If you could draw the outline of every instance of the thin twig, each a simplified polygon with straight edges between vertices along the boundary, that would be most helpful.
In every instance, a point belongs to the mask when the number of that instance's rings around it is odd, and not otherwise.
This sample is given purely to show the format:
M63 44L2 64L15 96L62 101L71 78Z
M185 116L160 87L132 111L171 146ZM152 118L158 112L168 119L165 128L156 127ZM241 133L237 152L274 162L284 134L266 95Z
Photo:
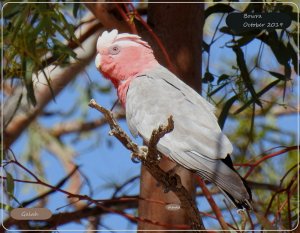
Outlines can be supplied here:
M229 230L228 226L224 218L220 209L215 202L212 196L212 195L206 186L205 182L198 176L196 179L197 179L198 183L201 188L203 193L213 210L216 216L216 217L220 224L223 230Z
M95 100L92 99L89 104L89 106L97 110L103 114L109 125L111 130L110 133L110 135L112 135L116 137L126 148L134 153L136 152L138 154L140 153L138 145L133 142L132 141L130 138L122 129L118 124L113 115L113 113L101 106L97 104Z
M78 169L80 167L76 166L75 166L71 172L65 177L60 181L59 181L55 187L57 188L55 189L50 189L50 190L45 192L45 193L40 194L40 195L23 202L21 204L19 207L19 208L28 206L29 205L48 196L49 196L55 192L65 184L74 174Z
M124 20L127 24L133 34L138 34L136 27L133 21L130 17L130 16L129 12L130 13L126 4L127 3L123 3L123 5L126 11L126 14L125 12L120 5L120 3L115 3L115 5L120 14Z
M264 156L257 161L253 163L233 164L235 165L233 166L249 166L250 168L244 177L246 179L253 171L258 165L264 161L277 156L293 150L297 150L299 149L299 145L294 145L296 146L292 146L286 147L287 148L281 150Z

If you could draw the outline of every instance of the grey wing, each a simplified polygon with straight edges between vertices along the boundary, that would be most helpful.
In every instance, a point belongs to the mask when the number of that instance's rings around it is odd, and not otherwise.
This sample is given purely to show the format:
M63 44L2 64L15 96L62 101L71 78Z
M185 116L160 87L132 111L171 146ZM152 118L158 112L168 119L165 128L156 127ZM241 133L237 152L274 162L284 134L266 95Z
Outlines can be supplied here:
M126 117L129 128L133 135L140 134L146 141L150 138L152 131L162 124L166 124L169 116L172 114L175 126L173 131L161 139L158 146L177 152L195 151L200 157L203 156L213 159L222 159L232 152L232 146L227 137L221 131L219 127L211 105L193 90L181 81L169 71L162 67L144 76L140 76L132 81L127 92L126 103Z
M239 175L224 163L221 159L225 159L227 155L232 152L232 146L227 137L221 131L218 125L217 120L213 112L214 108L198 94L166 69L162 67L161 68L139 77L133 80L130 85L127 93L126 102L126 117L129 128L133 135L141 135L146 142L150 139L152 131L157 128L162 124L166 124L169 116L172 115L174 122L174 130L165 136L159 141L158 150L186 168L196 171L200 175L210 181L217 184L221 189L231 194L235 199L240 200L249 199L249 195Z

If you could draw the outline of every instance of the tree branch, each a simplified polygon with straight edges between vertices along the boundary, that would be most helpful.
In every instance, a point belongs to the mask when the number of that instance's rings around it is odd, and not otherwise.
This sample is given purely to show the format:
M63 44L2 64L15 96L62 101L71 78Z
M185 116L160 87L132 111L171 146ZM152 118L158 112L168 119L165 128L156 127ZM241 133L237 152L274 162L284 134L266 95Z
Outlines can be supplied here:
M91 2L87 0L83 0L84 5L88 8L88 10L92 12L95 17L102 23L105 28L110 29L118 29L119 32L129 32L130 30L127 23L123 20L123 18L118 19L116 15L119 13L116 8L115 4L111 4L103 2L97 2L91 3Z
M100 118L95 120L86 122L79 121L75 121L60 123L56 125L52 128L48 130L51 135L55 137L59 137L67 134L83 132L89 131L95 129L104 125L107 123L105 118ZM114 112L113 114L115 119L124 119L125 117L124 111L120 111L118 112Z
M254 163L250 163L234 164L234 166L246 166L250 167L250 168L244 177L246 179L253 171L258 165L264 161L277 156L293 150L299 150L299 145L295 145L295 146L284 147L286 148L279 151L265 155L261 158L255 162Z
M221 211L215 202L212 196L212 195L206 186L205 182L198 176L196 179L197 179L198 183L202 190L204 195L212 208L216 216L216 217L220 224L223 230L229 230L227 223L226 223Z
M43 193L38 196L34 197L29 200L22 202L18 208L23 208L31 204L48 196L54 193L66 183L74 174L78 169L80 167L76 166L75 166L73 170L65 177L57 183L56 188L57 189L50 189L50 190Z
M126 133L121 128L113 117L112 113L108 110L97 104L95 100L90 100L89 106L99 111L103 114L111 128L110 134L116 137L128 150L132 151L133 155L139 158L144 166L145 166L150 173L159 183L163 185L165 189L174 192L176 196L177 196L181 203L181 207L186 211L190 220L191 227L194 229L205 229L195 202L191 196L181 183L179 176L175 175L171 175L162 170L158 165L159 161L157 157L158 153L156 146L160 139L166 134L172 131L174 127L172 116L169 117L167 126L161 126L157 129L153 130L151 137L148 143L147 153L141 149L138 145L134 143Z
M14 164L16 165L30 175L35 180L23 180L15 179L12 181L17 182L28 183L42 185L56 191L66 194L70 198L76 199L78 201L87 201L89 204L82 206L78 211L62 213L52 215L51 219L46 220L46 225L41 226L37 225L37 226L30 225L30 221L18 221L14 219L10 218L6 219L3 224L7 228L14 226L18 226L24 229L54 229L58 226L77 220L91 216L95 216L96 213L100 214L109 213L114 213L124 217L133 222L146 222L150 224L166 227L171 227L177 229L188 229L188 225L176 224L169 224L156 221L149 219L138 217L126 213L119 209L122 209L136 207L138 198L127 198L129 197L115 199L105 200L96 200L86 195L75 194L60 188L59 186L54 186L43 181L37 176L29 169L24 166L16 160L11 160L6 163L5 167L9 164ZM92 213L89 208L88 208L90 204L94 204L98 207L92 208ZM117 204L118 208L117 209L113 208L110 208ZM1 179L7 179L7 177L0 176ZM0 233L4 232L4 229L0 229ZM150 200L144 200L147 201L152 201Z

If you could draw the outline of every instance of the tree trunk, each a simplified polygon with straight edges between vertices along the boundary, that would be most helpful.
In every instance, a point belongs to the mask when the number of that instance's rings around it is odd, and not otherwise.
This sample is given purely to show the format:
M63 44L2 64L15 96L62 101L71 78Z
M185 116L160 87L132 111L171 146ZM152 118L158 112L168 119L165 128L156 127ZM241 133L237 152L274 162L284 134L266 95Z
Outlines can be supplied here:
M149 4L148 11L148 23L155 33L161 40L166 49L175 68L174 73L186 83L199 92L201 91L201 77L202 33L204 18L203 4L160 3ZM185 212L181 209L174 211L167 210L165 205L157 204L152 202L141 200L139 203L139 217L143 218L166 225L166 227L159 226L141 221L138 226L138 230L160 230L160 232L167 232L163 230L172 229L169 225L189 225L189 220ZM154 200L165 203L173 203L180 204L178 199L172 192L164 193L162 187L158 187L156 182L143 166L141 172L140 195L142 199L147 199ZM185 169L181 169L178 173L185 188L195 197L195 184L193 174ZM154 50L155 55L159 62L166 67L168 67L166 61L159 48L151 36L147 35ZM175 163L163 158L160 165L166 172L174 167ZM145 30L142 34L146 34Z

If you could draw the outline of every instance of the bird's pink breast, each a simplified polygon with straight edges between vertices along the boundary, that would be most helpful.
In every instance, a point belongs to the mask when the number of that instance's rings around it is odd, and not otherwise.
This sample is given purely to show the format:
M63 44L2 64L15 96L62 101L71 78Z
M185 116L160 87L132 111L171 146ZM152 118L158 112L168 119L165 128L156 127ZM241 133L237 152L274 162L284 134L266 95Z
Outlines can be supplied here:
M126 100L126 94L132 80L136 78L140 75L145 74L149 69L153 69L158 63L155 58L152 50L141 45L141 46L124 47L118 55L114 57L113 61L109 60L104 55L103 64L103 68L102 72L107 74L105 76L109 78L114 84L117 89L119 100L125 108Z
M139 67L141 68L140 72L132 74L132 73L127 76L124 76L127 78L120 82L117 88L118 94L119 99L123 106L124 107L125 107L126 101L126 97L127 91L130 85L131 81L139 77L137 76L146 75L148 70L156 68L154 67L160 64L154 59L146 63L141 64Z
M119 85L117 88L118 96L119 99L123 107L125 108L126 102L126 95L130 84L133 79L137 77L133 77L129 79L128 79L120 84Z

